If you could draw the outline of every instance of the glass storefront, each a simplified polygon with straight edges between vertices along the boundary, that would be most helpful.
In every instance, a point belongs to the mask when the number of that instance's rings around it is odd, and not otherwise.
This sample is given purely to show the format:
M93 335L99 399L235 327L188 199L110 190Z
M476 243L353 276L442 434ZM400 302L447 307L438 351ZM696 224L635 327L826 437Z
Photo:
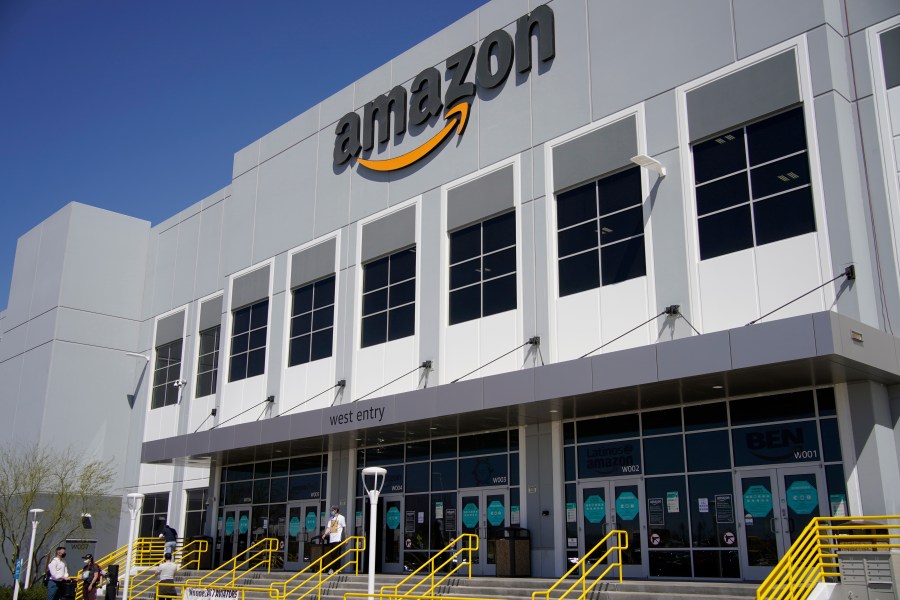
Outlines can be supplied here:
M757 579L764 577L811 518L821 515L846 516L847 505L833 388L820 388L759 397L726 400L564 422L566 559L569 565L594 547L609 529L628 530L630 545L623 557L625 576L636 577Z
M480 552L473 560L473 573L492 574L496 571L495 540L502 537L504 527L520 525L519 458L519 437L517 428L449 438L443 438L359 449L357 459L357 496L354 514L347 524L361 535L369 522L367 502L360 473L365 466L380 466L388 470L376 517L380 549L376 549L376 568L378 572L401 572L413 570L462 533L473 533L481 537Z
M298 569L310 560L309 543L319 532L326 518L325 495L327 480L328 459L326 455L309 455L224 467L219 492L221 500L218 512L215 556L222 562L228 560L254 543L266 537L274 537L280 540L282 552L280 558L285 568Z

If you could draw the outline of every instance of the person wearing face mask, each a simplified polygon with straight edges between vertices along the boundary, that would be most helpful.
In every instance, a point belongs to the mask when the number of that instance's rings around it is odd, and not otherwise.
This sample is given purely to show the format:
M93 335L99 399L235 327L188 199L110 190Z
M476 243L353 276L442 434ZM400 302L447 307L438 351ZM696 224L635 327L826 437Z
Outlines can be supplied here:
M326 545L325 552L326 554L342 541L344 529L346 528L346 522L344 516L340 514L338 505L336 505L331 507L331 516L329 522L323 530L322 537ZM325 562L333 562L336 557L331 555ZM329 568L329 574L333 573L333 569Z
M100 584L101 574L101 569L99 565L95 563L92 554L87 554L82 557L84 562L84 566L81 572L81 577L83 588L83 598L86 600L96 600L97 590Z
M61 595L61 589L65 583L70 579L66 564L64 560L66 553L66 548L61 546L56 549L54 558L48 564L48 584L47 586L48 600L57 600Z

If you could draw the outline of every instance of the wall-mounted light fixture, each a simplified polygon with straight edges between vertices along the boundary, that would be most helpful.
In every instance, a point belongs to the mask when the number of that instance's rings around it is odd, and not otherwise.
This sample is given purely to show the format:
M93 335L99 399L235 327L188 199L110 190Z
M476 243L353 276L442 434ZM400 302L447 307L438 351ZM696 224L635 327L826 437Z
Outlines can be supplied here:
M645 154L640 154L630 158L631 162L643 168L657 172L662 177L666 177L666 169L659 161Z

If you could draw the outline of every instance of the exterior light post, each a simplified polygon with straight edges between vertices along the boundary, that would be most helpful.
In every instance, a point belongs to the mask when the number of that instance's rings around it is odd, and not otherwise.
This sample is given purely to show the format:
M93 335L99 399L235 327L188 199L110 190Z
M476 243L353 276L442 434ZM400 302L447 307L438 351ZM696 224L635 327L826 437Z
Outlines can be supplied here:
M385 482L386 469L379 467L367 467L362 470L363 486L370 500L370 509L368 579L368 592L370 595L374 594L375 559L377 536L376 517L378 497ZM367 485L367 477L372 477L372 486ZM369 596L369 600L374 600L374 596Z
M32 568L32 564L34 552L34 545L37 525L39 524L39 516L45 509L35 508L29 511L31 518L31 523L32 527L27 566L24 588L26 589L29 587Z
M127 495L127 502L130 514L130 522L125 574L123 594L123 600L128 600L129 596L129 588L132 563L133 548L135 533L135 524L137 517L141 511L145 495L140 493L131 493Z

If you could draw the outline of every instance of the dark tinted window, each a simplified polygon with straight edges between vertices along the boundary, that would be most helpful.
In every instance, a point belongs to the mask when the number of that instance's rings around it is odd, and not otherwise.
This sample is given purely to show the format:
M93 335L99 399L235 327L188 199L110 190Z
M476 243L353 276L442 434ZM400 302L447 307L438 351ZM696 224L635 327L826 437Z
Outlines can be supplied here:
M820 388L815 391L818 405L819 416L832 416L836 415L836 404L833 388Z
M415 272L416 257L415 248L409 248L395 253L387 257L363 265L365 285L362 300L362 323L361 346L366 347L410 336L415 333Z
M685 435L685 439L688 471L707 471L731 468L731 463L728 433L725 429Z
M639 421L637 413L624 415L584 420L576 423L578 443L608 440L629 437L636 437L639 433Z
M749 205L745 205L710 215L703 218L698 223L701 259L708 259L753 247L753 236Z
M754 203L754 221L756 229L757 246L796 236L815 231L815 217L813 209L811 187L806 187Z
M737 425L779 420L807 418L814 416L813 391L799 391L780 394L731 401L731 419L733 425Z
M596 183L594 182L557 195L557 229L563 229L588 220L595 219L598 215L596 192Z
M644 472L649 475L684 472L684 453L682 435L645 438L643 442L644 454Z
M516 241L515 212L509 212L466 228L450 233L450 281L449 320L451 325L514 309L517 305L516 262L515 245Z
M196 397L202 397L215 393L217 382L217 370L219 357L220 325L216 325L199 333L200 340L198 360L196 391Z
M681 412L678 408L655 411L645 412L641 414L641 422L644 435L654 435L679 432L681 431Z
M236 381L263 374L265 369L268 307L269 301L267 298L252 305L245 307L234 312L229 375L229 381Z
M695 182L700 184L747 168L744 140L744 129L738 129L720 135L715 138L693 146L692 150L694 162L694 170Z
M727 406L723 401L718 403L684 406L684 418L685 428L687 431L723 427L727 426Z

